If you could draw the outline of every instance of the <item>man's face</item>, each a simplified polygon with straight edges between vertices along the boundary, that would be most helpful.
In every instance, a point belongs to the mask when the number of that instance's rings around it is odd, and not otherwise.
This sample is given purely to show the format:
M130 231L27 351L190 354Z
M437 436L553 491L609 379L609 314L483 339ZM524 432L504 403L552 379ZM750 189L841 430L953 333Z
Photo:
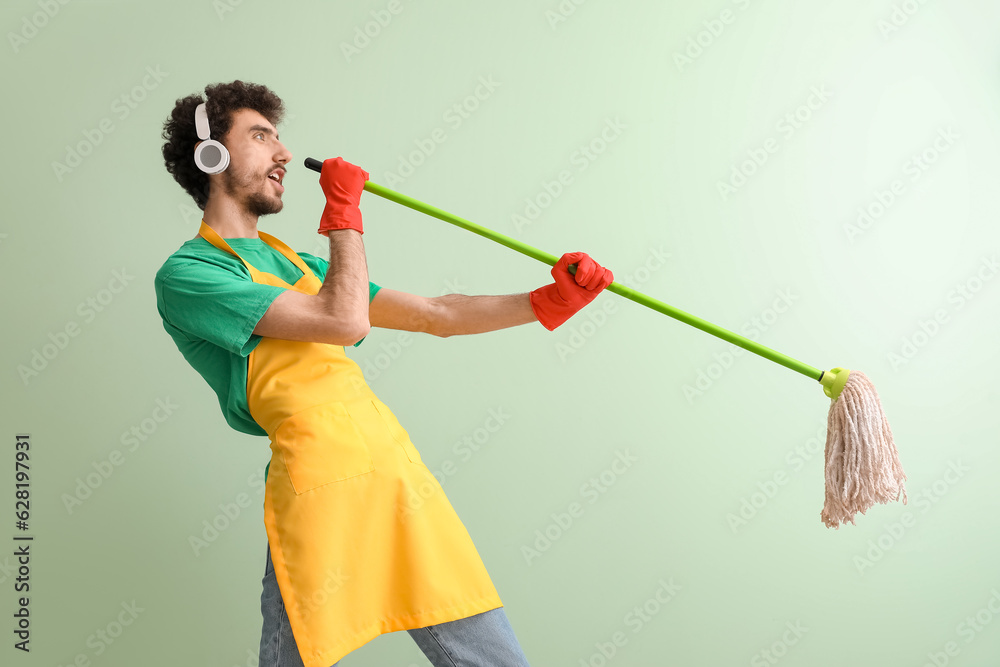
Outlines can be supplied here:
M258 112L248 109L241 109L233 113L233 123L223 142L230 154L230 166L219 175L223 190L255 217L280 212L283 206L281 195L284 191L282 183L285 173L285 167L293 156L279 140L276 128Z

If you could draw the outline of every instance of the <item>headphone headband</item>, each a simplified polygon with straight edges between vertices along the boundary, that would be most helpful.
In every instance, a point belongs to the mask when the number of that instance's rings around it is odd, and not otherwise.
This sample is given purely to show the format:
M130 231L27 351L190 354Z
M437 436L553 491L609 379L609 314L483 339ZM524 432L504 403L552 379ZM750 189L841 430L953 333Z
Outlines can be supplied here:
M199 139L204 140L209 139L210 135L210 131L207 113L206 103L202 103L197 106L195 113L196 132Z

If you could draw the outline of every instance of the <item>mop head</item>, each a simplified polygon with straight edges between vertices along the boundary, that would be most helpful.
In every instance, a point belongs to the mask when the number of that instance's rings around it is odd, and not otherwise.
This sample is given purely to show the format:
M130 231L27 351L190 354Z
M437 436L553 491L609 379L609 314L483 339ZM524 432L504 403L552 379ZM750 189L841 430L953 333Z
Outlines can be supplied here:
M821 518L828 527L838 528L841 523L855 523L854 515L859 512L863 514L876 503L884 504L902 497L905 505L907 499L904 483L906 478L899 460L891 429L874 386L862 372L851 370L838 398L833 398L829 414L825 458L826 496Z

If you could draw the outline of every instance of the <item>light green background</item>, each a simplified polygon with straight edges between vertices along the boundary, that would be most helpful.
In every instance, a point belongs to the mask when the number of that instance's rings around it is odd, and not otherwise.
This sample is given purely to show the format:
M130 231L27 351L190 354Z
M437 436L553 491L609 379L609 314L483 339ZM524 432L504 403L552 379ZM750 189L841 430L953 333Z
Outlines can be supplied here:
M151 281L162 261L197 229L197 210L162 167L160 129L175 99L236 78L267 84L283 97L291 115L280 134L296 158L286 180L285 210L261 225L299 250L318 253L322 192L301 159L341 156L369 170L373 180L554 253L585 249L629 285L735 331L765 319L761 342L821 369L841 365L864 370L878 387L908 476L909 504L880 505L837 532L822 526L823 437L828 401L813 381L711 337L609 293L552 334L536 324L480 336L442 340L377 330L352 354L409 431L431 471L455 464L443 487L476 542L532 665L764 665L771 650L783 666L923 665L953 642L949 665L986 665L1000 653L1000 545L997 529L997 283L990 265L998 244L998 8L987 2L712 2L563 2L566 21L553 22L558 2L411 2L375 31L388 2L68 2L47 18L44 0L2 3L5 215L0 226L0 257L5 285L3 439L32 435L31 656L13 650L13 447L8 445L0 489L10 546L0 549L3 664L65 665L82 655L94 665L255 665L261 626L259 600L265 553L260 476L270 454L267 441L228 430L209 387L184 361L160 325ZM363 198L370 275L379 284L424 295L526 291L550 281L547 267L461 230L369 195ZM428 664L405 632L379 637L343 660L347 666ZM242 495L250 504L197 556L188 542ZM82 503L67 510L65 499L117 449L124 460ZM53 166L108 118L113 128L73 170L58 176ZM400 184L388 175L438 127L447 138ZM512 222L564 169L572 179L530 225ZM23 380L19 370L72 323L80 329L38 374ZM766 145L777 150L725 200L717 186ZM848 226L899 179L901 190L879 219L852 237ZM95 639L132 600L144 610L110 646ZM620 451L637 459L597 496L582 487L611 466ZM558 537L529 565L523 551L547 530ZM376 36L349 58L341 48L367 27ZM132 450L120 438L144 421L151 433ZM584 511L563 531L553 521L575 501ZM457 127L444 114L462 103L478 107ZM654 601L662 579L681 587L666 605ZM133 278L120 293L101 292L121 269ZM592 142L604 151L583 170L578 151ZM159 399L179 406L161 424L152 420ZM744 501L760 506L744 525L731 523ZM607 660L600 650L617 632L628 641ZM616 119L625 127L602 147L601 128ZM466 436L484 442L470 457L455 448ZM491 409L510 416L485 439ZM798 111L802 120L790 137L779 122ZM907 172L923 152L936 159L925 171ZM638 627L630 611L646 604L654 613ZM481 76L500 85L473 101ZM81 303L114 296L93 315ZM654 251L670 257L643 272ZM701 372L703 395L690 394Z

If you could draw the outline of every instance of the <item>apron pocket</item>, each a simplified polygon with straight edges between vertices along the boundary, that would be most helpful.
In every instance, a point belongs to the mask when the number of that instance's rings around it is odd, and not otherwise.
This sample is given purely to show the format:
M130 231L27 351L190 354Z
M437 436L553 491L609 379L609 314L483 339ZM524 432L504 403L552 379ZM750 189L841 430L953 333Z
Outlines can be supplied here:
M299 412L284 420L275 432L275 445L280 451L296 494L300 494L324 485L373 471L375 467L364 439L342 403L328 403Z
M414 463L423 463L418 451L410 439L408 433L402 426L386 404L377 399L373 399L372 402L381 417L383 422L395 441L402 447L410 461Z

